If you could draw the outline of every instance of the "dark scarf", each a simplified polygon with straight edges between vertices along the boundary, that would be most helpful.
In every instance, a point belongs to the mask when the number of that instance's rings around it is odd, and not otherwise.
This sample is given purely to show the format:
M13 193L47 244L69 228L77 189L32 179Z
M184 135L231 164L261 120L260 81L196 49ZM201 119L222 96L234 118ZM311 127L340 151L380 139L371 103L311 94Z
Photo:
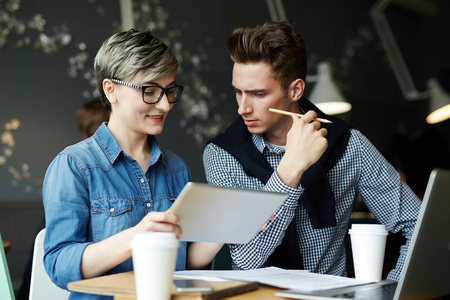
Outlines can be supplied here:
M329 116L320 111L316 106L303 97L300 104L304 111L314 110L320 118L325 118L333 122L332 124L322 123L322 127L327 128L328 132L326 137L328 141L328 148L319 160L308 169L303 175L300 182L304 190L299 199L300 204L307 212L314 229L336 226L335 211L335 199L326 174L341 158L347 146L351 126L337 117ZM210 141L225 150L239 162L248 176L256 177L265 185L274 171L263 155L253 144L252 135L247 129L242 117L238 117L226 130L226 131ZM271 265L291 269L302 269L303 265L298 244L298 235L294 218L285 233L282 244L278 246L267 262Z

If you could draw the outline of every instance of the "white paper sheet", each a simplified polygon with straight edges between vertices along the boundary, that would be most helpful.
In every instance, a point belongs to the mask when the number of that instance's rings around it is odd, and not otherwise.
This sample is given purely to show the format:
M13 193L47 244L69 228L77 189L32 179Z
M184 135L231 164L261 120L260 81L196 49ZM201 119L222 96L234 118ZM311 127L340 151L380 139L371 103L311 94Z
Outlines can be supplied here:
M361 284L369 283L369 281L363 281L345 277L312 273L304 270L287 270L273 267L259 269L234 271L180 271L174 272L174 276L178 277L204 279L210 281L225 279L237 281L255 281L259 283L281 288L301 290L302 291L315 291L346 287Z

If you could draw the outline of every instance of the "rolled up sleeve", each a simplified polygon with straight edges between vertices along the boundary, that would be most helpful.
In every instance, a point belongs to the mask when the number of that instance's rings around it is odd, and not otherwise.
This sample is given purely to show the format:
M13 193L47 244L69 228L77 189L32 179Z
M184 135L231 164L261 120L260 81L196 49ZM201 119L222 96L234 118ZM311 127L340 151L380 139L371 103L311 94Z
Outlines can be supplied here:
M84 174L74 159L66 153L61 153L54 160L49 167L45 176L43 187L43 198L46 222L46 234L44 242L44 265L47 272L52 281L61 288L67 289L67 284L73 281L82 280L80 265L84 250L90 243L86 242L88 234L88 226L90 218L90 208L88 191Z

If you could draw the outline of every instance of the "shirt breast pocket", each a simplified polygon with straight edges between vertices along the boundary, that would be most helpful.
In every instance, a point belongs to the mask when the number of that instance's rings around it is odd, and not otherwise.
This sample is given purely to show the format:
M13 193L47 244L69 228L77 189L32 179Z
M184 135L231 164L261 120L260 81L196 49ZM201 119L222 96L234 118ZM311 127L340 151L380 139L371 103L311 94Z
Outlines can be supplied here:
M103 240L132 226L132 217L131 212L132 208L131 201L127 199L109 199L105 200L95 200L91 202L92 216L92 228L94 240L97 242Z

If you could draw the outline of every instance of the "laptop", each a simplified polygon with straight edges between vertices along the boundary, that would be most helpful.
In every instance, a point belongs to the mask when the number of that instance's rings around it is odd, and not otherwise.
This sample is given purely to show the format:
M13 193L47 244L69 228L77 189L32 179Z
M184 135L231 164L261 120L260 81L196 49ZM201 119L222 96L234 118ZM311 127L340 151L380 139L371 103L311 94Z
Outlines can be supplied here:
M248 243L259 231L262 227L282 204L288 198L289 194L269 191L216 186L200 183L189 182L185 186L171 207L171 211L179 217L180 221L178 225L182 228L182 235L180 240L194 242L212 242L237 244Z
M450 295L450 170L434 169L430 176L412 238L402 274L398 282L386 281L339 289L318 291L310 293L295 290L277 291L276 296L299 299L362 299L369 300L427 299L443 297Z

